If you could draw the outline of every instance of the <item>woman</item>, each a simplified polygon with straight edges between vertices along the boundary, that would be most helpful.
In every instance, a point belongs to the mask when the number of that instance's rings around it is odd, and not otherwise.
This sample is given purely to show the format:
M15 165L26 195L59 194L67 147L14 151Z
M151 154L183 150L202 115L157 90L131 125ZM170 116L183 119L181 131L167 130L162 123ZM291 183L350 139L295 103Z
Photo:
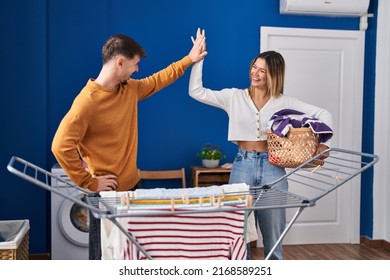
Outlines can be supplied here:
M304 113L308 116L318 119L328 126L332 128L332 117L328 111L303 102L283 94L285 69L285 63L282 55L274 51L268 51L262 53L253 59L250 66L250 87L246 89L228 88L216 91L202 87L202 74L203 60L193 65L190 78L189 89L190 96L199 101L225 110L229 117L228 140L238 145L238 152L234 160L229 183L245 183L251 186L260 186L274 181L285 174L284 168L273 166L268 161L266 128L268 128L268 123L274 113L284 109L292 109ZM263 237L264 253L267 256L285 228L286 220L285 215L285 209L255 210L256 218ZM280 242L276 249L269 259L283 259L282 252L282 245ZM288 189L287 179L273 186L284 190ZM319 145L317 153L321 152L330 146L329 140Z

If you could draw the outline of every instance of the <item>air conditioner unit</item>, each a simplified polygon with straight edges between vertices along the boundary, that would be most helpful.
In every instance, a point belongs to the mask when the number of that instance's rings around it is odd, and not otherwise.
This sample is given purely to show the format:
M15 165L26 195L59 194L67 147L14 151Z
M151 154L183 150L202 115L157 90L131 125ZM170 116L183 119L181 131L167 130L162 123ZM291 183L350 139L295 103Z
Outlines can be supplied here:
M316 15L325 16L352 17L359 17L367 14L369 4L369 0L280 0L280 14Z

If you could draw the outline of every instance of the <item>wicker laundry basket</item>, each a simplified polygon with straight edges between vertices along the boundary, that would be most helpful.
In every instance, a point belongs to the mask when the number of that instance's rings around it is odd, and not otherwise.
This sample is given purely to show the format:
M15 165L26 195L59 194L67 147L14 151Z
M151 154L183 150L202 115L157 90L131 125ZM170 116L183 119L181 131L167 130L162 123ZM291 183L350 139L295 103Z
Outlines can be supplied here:
M285 137L280 137L269 130L267 130L268 157L271 164L282 167L290 168L294 168L309 160L314 156L319 144L317 135L313 133L310 128L291 128ZM324 161L318 160L314 160L311 165L305 167L312 167L316 165L322 165Z
M0 243L0 260L29 260L29 220L14 220L12 221L0 221L0 229L7 229L7 235L10 236L10 239Z

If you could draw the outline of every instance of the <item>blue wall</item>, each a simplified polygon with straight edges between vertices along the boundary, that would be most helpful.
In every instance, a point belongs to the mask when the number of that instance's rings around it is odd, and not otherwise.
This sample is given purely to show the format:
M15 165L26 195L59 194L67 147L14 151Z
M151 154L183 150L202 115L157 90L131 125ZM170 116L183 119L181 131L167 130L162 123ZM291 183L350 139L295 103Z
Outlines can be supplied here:
M248 87L248 68L251 60L259 51L259 27L266 26L357 30L360 22L355 18L333 18L298 16L283 16L279 14L279 0L265 1L254 0L242 1L226 1L200 0L195 3L179 0L155 0L131 1L125 0L3 0L0 15L2 65L1 126L0 176L3 187L0 198L0 220L11 219L29 219L31 226L30 236L31 240L30 250L32 254L49 252L50 216L50 197L48 193L14 176L6 170L6 165L13 154L49 170L54 160L49 147L58 124L71 105L72 101L89 78L97 76L101 66L101 46L109 35L122 32L136 39L146 50L149 55L140 62L140 71L133 78L140 78L151 74L186 55L191 47L190 35L194 35L197 27L206 28L208 54L204 74L204 84L210 88L235 87ZM227 155L226 162L232 162L237 146L227 141L227 116L223 111L198 103L187 95L189 71L174 84L139 104L139 143L138 166L144 169L154 169L186 167L188 179L190 166L201 164L195 153L207 142L220 145ZM375 53L376 19L369 19L369 28L367 32L366 61L370 71L366 71L364 92L364 135L373 135L373 117ZM364 181L362 207L362 235L372 236L372 173ZM373 151L372 139L363 138L363 146L366 151ZM370 11L376 10L377 0L371 0Z

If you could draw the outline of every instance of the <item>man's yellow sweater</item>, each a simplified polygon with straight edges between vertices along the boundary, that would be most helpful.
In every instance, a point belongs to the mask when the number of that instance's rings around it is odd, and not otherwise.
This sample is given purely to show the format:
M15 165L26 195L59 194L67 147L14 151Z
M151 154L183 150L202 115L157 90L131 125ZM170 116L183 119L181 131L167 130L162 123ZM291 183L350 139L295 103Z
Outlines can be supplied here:
M90 79L74 101L70 109L61 122L52 142L52 151L58 162L74 183L81 187L97 192L98 183L94 176L113 174L118 178L118 191L130 190L139 180L136 163L138 143L138 121L137 102L150 96L178 79L192 63L188 56L177 62L173 63L166 68L146 78L138 80L129 79L127 85L119 85L114 89L106 90ZM80 156L88 163L88 171L83 167Z

